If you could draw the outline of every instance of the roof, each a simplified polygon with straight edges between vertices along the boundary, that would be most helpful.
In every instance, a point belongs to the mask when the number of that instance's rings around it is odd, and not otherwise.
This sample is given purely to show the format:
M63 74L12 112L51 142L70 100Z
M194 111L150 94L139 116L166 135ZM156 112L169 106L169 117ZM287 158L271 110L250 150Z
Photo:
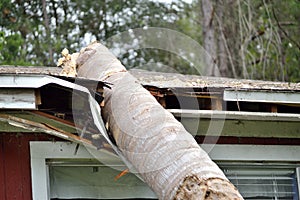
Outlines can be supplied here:
M238 79L227 78L219 77L211 77L192 75L186 75L174 73L170 73L154 72L149 71L133 69L129 71L133 76L139 80L142 85L148 86L152 86L160 88L222 88L240 90L269 90L292 91L300 91L300 83L279 82L265 81L256 80ZM31 66L27 67L16 66L18 67L8 66L0 66L0 74L40 74L47 75L58 76L62 69L58 67L35 67Z
M140 70L131 70L130 73L138 79L151 94L183 124L190 133L201 136L208 135L230 137L257 137L300 138L300 83L290 83L222 78L152 72ZM0 66L0 73L0 112L0 131L9 132L43 132L61 137L65 139L88 145L94 148L105 148L112 153L114 146L110 141L103 124L99 118L101 98L103 87L110 87L109 83L105 83L94 80L60 76L61 69L56 67L22 67ZM87 114L79 112L86 105ZM79 99L88 100L88 104L84 103Z
M36 74L51 75L58 76L61 70L60 68L56 67L35 66L25 66L27 67L21 66L17 66L4 65L0 66L0 74Z
M275 90L296 91L300 91L300 83L277 82L254 80L240 79L236 79L220 77L211 77L192 75L186 75L170 73L153 72L149 71L141 70L131 70L130 73L134 76L144 85L155 86L161 88L168 88L179 87L188 88L186 87L193 88L218 88L252 90Z
M2 74L0 77L1 81L0 86L0 93L2 96L0 99L0 111L3 110L0 113L0 122L6 122L13 126L27 130L44 132L69 140L91 145L91 143L72 134L77 132L77 126L81 125L78 123L60 119L58 115L59 112L63 110L67 111L69 106L70 106L68 102L62 102L64 98L69 100L71 92L77 98L81 97L89 102L85 107L86 112L90 112L94 119L97 119L96 115L99 116L100 114L98 109L93 109L98 106L98 104L91 95L89 90L85 87L71 82L47 75L33 74ZM90 132L89 134L99 135L100 134L108 139L108 137L102 121L96 120L94 122L99 132ZM66 95L61 99L58 97L59 91ZM39 107L39 105L52 103L51 100L54 104L44 107ZM58 113L53 116L46 113L52 112L51 110ZM5 125L0 127L5 130ZM47 110L47 112L40 112L43 110ZM44 123L46 120L48 124ZM73 101L72 104L76 104Z

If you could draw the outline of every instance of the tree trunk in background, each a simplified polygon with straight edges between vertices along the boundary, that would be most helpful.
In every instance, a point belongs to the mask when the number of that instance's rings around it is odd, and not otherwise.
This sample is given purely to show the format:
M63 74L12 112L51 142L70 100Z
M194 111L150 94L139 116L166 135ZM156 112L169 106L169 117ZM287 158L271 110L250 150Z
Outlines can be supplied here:
M220 1L216 7L217 14L218 20L218 36L217 34L218 42L218 66L220 70L220 75L224 77L228 77L228 66L229 68L228 61L228 57L227 59L228 53L227 55L225 44L226 46L226 39L224 33L224 21L225 23L224 16L224 10L225 8L224 3L225 5L224 1Z
M78 71L78 76L91 79L95 79L112 83L112 89L104 88L104 98L105 105L102 110L104 120L109 124L109 128L115 140L118 147L122 153L132 164L148 185L150 186L160 199L188 199L192 200L205 199L243 199L237 190L227 179L223 173L213 161L209 157L206 152L201 149L190 133L185 130L181 123L176 120L171 113L164 109L148 91L141 86L135 78L131 76L117 58L105 47L98 43L93 43L82 50L77 59Z
M206 65L209 66L207 71L207 75L219 76L228 77L237 77L236 66L235 60L238 60L237 56L238 52L236 53L230 52L235 49L239 49L239 44L235 41L238 40L234 37L230 40L229 36L237 34L234 28L237 25L234 25L235 21L234 12L232 11L234 4L235 0L222 0L218 1L214 0L201 0L202 16L203 42L204 47L211 56L211 58L204 58ZM215 63L215 66L211 65Z
M46 0L42 0L42 8L44 20L44 24L46 32L47 40L46 42L49 44L51 44L51 37L50 26L49 28L50 24L49 19L47 11L47 4ZM48 62L47 64L49 65L53 64L54 60L53 59L53 52L52 47L53 46L49 45L48 50L49 57Z
M204 56L204 62L206 66L206 74L204 75L211 76L219 76L220 74L217 65L217 56L215 36L215 29L213 24L214 20L214 17L215 9L211 0L201 0L201 6L203 15L202 20L203 40L204 49L206 50L209 55L210 56Z

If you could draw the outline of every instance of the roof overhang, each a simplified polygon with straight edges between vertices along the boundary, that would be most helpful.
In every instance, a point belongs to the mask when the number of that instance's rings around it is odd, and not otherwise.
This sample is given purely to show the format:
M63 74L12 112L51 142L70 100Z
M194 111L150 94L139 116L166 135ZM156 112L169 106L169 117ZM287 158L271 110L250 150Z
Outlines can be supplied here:
M28 74L1 74L0 93L5 91L7 95L0 97L0 103L1 107L0 114L0 124L2 124L0 130L4 132L14 131L27 132L42 132L75 142L82 144L88 145L89 147L98 148L94 143L81 137L77 136L77 132L81 132L80 128L76 127L76 125L52 116L41 115L41 112L35 111L37 107L37 102L39 98L37 91L35 90L47 85L54 84L66 90L76 91L85 94L87 98L86 99L89 105L90 111L93 116L94 122L98 130L96 133L90 133L97 135L102 134L106 143L111 143L109 139L105 128L101 118L100 117L101 113L99 104L95 100L87 88L77 84L58 78L46 75ZM102 146L103 141L100 141L100 146ZM7 103L8 100L11 103ZM18 111L14 110L18 108Z
M198 108L190 111L188 108L172 109L168 110L181 121L188 131L195 135L207 136L207 135L247 137L290 138L300 138L300 115L299 111L300 101L300 87L299 83L287 83L245 80L238 80L222 78L191 76L134 70L130 72L151 92L163 106L165 106L167 97L182 98L188 98L195 102L203 100L212 104L211 108ZM6 110L4 114L8 114L13 117L2 117L2 131L6 130L17 131L41 131L41 129L16 126L7 125L7 121L11 124L18 124L14 120L19 118L41 123L37 119L42 119L52 126L66 132L73 133L80 128L52 116L40 116L41 112L36 110L39 100L37 90L45 85L54 84L67 90L75 90L87 95L91 111L94 115L94 121L100 120L100 107L94 100L86 86L78 84L79 78L59 77L59 68L48 68L43 71L43 68L30 68L28 74L24 73L25 69L21 70L14 68L8 68L4 70L0 67L1 82L0 83L0 93L6 91L8 100L1 105L0 100L0 107L8 109L18 109L18 111ZM251 106L262 103L266 106L270 106L267 111L244 111L239 108L250 102ZM277 112L277 106L287 106L291 109L298 109L298 111L289 113L283 113ZM228 102L232 102L231 106L236 106L235 110L227 110L226 106L221 106ZM81 81L95 86L95 80L82 79ZM28 105L22 104L20 100L25 98ZM6 102L11 102L16 103L13 107ZM73 141L82 142L75 138ZM103 127L99 123L98 127Z
M273 91L267 90L263 91L251 90L250 91L244 90L225 90L223 99L226 101L234 101L255 102L262 102L279 103L283 103L300 104L300 92L286 91Z
M243 137L253 137L276 138L300 138L300 114L275 113L253 112L229 111L205 110L190 110L170 109L169 111L176 117L180 119L181 122L188 131L194 135L203 136L209 136L220 137L224 136Z

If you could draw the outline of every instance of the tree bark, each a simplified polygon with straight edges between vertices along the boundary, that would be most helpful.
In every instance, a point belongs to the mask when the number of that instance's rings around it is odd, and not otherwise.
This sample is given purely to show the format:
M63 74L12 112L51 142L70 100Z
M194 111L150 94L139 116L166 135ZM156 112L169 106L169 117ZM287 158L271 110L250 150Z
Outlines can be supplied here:
M53 52L51 42L51 35L49 19L47 12L47 4L46 0L42 0L42 8L44 20L45 29L46 31L46 35L47 41L49 45L48 50L49 55L49 59L48 64L52 64L54 60L53 59Z
M215 9L213 6L212 0L203 0L201 1L201 5L203 16L202 23L203 37L203 41L204 49L207 51L208 55L205 55L203 59L206 66L206 74L204 75L211 76L218 76L221 74L220 73L217 66L217 57L215 33L214 21Z
M105 121L109 124L109 128L118 147L122 153L134 167L148 185L150 186L160 199L237 199L243 199L237 190L228 180L220 169L209 157L205 151L201 149L192 136L184 128L181 123L176 120L171 113L164 109L148 91L142 87L134 77L130 75L120 61L102 45L98 43L93 43L81 50L76 62L78 67L78 76L112 83L111 89L104 87L104 105L102 114Z
M223 1L220 1L216 7L217 7L216 9L217 13L219 28L217 39L218 43L218 64L220 71L221 76L226 77L228 77L228 61L227 56L226 49L225 45L226 41L224 34L224 22L225 24L224 16L224 12L225 6L223 5L227 4Z

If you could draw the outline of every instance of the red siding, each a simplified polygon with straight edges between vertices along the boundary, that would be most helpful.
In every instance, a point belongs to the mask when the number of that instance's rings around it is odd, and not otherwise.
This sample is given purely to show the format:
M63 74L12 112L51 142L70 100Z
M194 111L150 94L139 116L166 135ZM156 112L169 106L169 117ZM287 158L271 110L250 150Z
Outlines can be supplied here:
M50 141L57 140L61 141L62 140L46 134L14 133L0 133L0 200L32 200L31 187L30 155L29 142L32 141ZM217 144L260 144L291 145L300 145L300 139L299 139L255 138L227 137L213 138L197 136L196 137L197 142L201 143L205 140L206 143L214 142L217 140Z
M5 187L4 172L5 172L4 167L4 157L3 148L4 150L3 145L3 139L1 134L0 136L0 199L6 199L5 196Z
M204 143L209 144L231 144L252 145L300 145L300 138L274 138L254 137L244 137L224 136L216 137L214 136L195 136L195 140L200 144Z
M42 141L49 140L53 141L55 138L49 135L43 134L33 134L27 133L23 134L19 133L0 133L0 172L0 200L32 200L31 187L31 183L30 160L30 156L29 141Z

